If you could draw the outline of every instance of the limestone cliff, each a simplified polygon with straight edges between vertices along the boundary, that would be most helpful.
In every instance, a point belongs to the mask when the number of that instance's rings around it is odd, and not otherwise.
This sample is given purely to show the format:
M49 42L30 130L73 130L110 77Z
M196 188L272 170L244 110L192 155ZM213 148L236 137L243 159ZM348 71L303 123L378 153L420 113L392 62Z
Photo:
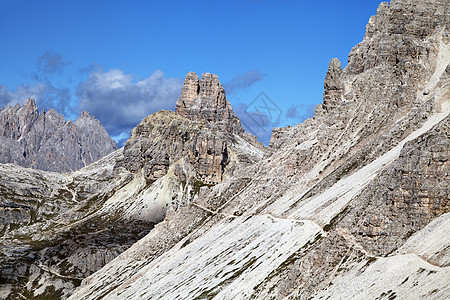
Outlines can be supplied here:
M124 149L125 158L123 165L129 170L133 172L143 169L147 177L152 180L156 180L166 174L171 164L179 164L182 158L193 167L199 180L205 184L211 185L222 182L227 176L231 176L237 164L243 166L257 162L263 157L266 148L243 129L239 120L234 113L226 97L224 89L218 79L217 75L204 73L200 81L195 73L187 73L181 93L176 105L175 112L159 112L147 117L132 131L130 139L126 143ZM181 180L186 181L186 175L179 173ZM176 169L181 170L181 166Z
M219 127L221 131L225 131L231 133L243 134L244 130L241 125L240 121L234 113L230 104L226 98L225 91L218 79L218 75L207 73L203 73L200 82L198 77L195 73L191 72L186 75L181 94L176 104L176 112L181 115L191 120L195 120L210 126Z
M28 99L22 107L17 103L14 107L8 106L0 112L0 163L13 163L25 167L58 172L66 172L79 169L93 162L117 149L117 145L110 137L98 120L84 111L75 122L70 121L66 122L65 118L52 109L48 111L43 110L39 115L34 99Z
M314 118L294 127L274 129L270 145L271 155L224 180L178 211L169 213L149 234L95 274L84 280L71 298L98 299L102 297L128 299L150 298L266 299L445 299L450 296L448 267L450 240L447 233L450 225L448 177L450 90L450 45L448 24L449 4L443 0L393 0L390 5L382 2L375 17L370 19L364 40L351 51L347 67L343 71L338 60L332 59L325 79L323 103L318 106ZM196 110L199 105L195 100L201 88L195 76L191 76L179 109L186 114L190 106Z

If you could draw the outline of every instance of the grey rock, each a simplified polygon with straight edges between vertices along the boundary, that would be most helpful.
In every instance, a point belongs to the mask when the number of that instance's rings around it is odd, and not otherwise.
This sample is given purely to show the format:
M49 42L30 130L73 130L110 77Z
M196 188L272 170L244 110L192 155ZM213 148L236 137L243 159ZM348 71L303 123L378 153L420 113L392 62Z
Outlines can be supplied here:
M201 96L204 106L199 112L212 116L211 120L193 118L190 114L183 115L172 111L161 111L147 117L133 130L129 139L124 147L76 172L61 174L25 169L9 164L0 166L0 225L1 265L0 276L9 290L10 298L25 294L31 297L50 297L55 289L63 299L69 295L82 279L92 274L117 256L150 231L156 222L163 220L166 212L181 209L195 199L203 198L209 192L209 187L221 182L239 169L261 160L264 155L265 147L241 129L237 131L221 131L225 123L230 128L239 128L240 124L228 102L218 104L210 92L205 92L208 96ZM102 136L93 134L87 129L102 125L84 111L76 122L59 122L63 125L54 131L41 146L42 153L47 153L37 158L38 165L68 160L73 151L81 154L77 159L86 158L78 147L81 143L89 147L101 142ZM54 145L65 139L73 142L64 142L62 148ZM26 286L18 284L19 278L26 278ZM217 76L204 75L215 80L218 85ZM234 115L233 121L221 119ZM213 105L222 105L222 109L215 109ZM92 150L88 155L96 154Z
M87 112L83 112L76 122L66 121L64 117L51 108L47 113L44 109L40 115L33 99L28 99L22 107L18 103L15 107L8 106L0 112L0 139L1 143L0 150L0 163L14 163L22 166L57 172L66 172L79 169L93 162L117 149L117 146L97 119L91 116Z
M447 71L449 62L448 1L404 1L381 3L376 17L371 18L364 40L351 51L347 67L343 71L336 60L332 61L325 80L324 102L317 107L315 117L295 127L274 129L270 145L270 152L265 159L241 169L177 211L169 211L165 219L138 243L93 275L84 280L70 299L109 297L131 298L165 296L198 298L249 299L321 299L420 298L444 299L449 297L447 260L450 241L448 237L427 234L423 230L437 219L443 220L438 232L448 232L448 153L449 149L448 126L450 77ZM194 76L181 110L184 114L191 106L196 110L195 99L198 93ZM287 223L305 228L302 234L292 234L291 244L282 241ZM425 247L402 255L394 251L411 242L411 235ZM250 236L245 236L255 219L267 221L271 226L260 223L261 230ZM306 229L312 222L317 227L310 232ZM310 237L306 243L296 244L306 236ZM268 243L274 235L279 238L278 242Z
M268 152L243 133L226 99L224 91L215 75L205 73L200 80L193 72L187 75L175 112L159 112L146 118L136 127L124 148L79 171L66 175L24 169L10 165L2 165L0 188L4 191L1 245L2 278L11 298L25 292L46 298L54 289L70 299L124 298L129 299L155 298L294 299L370 299L374 298L445 299L449 297L448 270L450 240L446 234L450 223L448 179L450 93L448 15L448 3L444 1L404 1L381 4L376 17L371 18L364 40L351 51L347 67L343 71L337 59L332 60L324 82L324 102L317 107L315 117L296 126L274 130ZM130 246L127 233L134 229L140 240ZM150 220L156 210L162 216L154 227ZM428 48L428 55L411 55ZM153 200L162 204L152 211ZM26 278L27 285L17 283L19 278ZM57 244L46 244L57 239Z
M342 67L340 62L337 58L333 58L330 62L326 77L324 83L324 89L323 102L322 107L326 110L330 109L333 107L341 104L344 90L344 85L341 79L342 73Z
M122 155L122 150L117 150L106 157L76 172L68 174L61 174L30 169L11 164L0 164L0 241L1 249L0 288L8 287L10 298L20 297L19 294L47 298L55 294L65 298L80 282L85 277L91 274L116 257L153 228L153 222L134 219L121 221L117 211L97 213L107 198L113 196L116 191L125 186L132 180L132 175L125 170L113 167Z
M162 111L149 116L133 129L130 138L126 143L124 149L125 160L120 164L133 173L143 169L150 180L156 180L166 174L169 166L184 159L194 167L197 178L204 184L212 185L222 182L226 176L230 176L237 165L245 166L260 160L264 155L265 147L243 129L230 104L226 98L224 90L218 79L217 75L204 73L200 81L195 73L187 73L180 97L176 104L175 113Z

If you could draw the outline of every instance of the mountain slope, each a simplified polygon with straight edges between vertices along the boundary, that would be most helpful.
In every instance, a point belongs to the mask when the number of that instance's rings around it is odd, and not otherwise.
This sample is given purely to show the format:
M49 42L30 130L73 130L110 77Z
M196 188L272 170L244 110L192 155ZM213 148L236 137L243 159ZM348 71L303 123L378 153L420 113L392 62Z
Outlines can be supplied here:
M117 145L110 137L99 121L84 111L75 122L65 120L63 116L51 108L47 113L44 109L40 115L33 99L28 99L22 107L18 104L13 107L8 105L4 110L0 110L0 163L13 163L23 166L47 171L64 172L77 170L95 161L117 149Z
M448 279L450 275L448 263L450 238L436 234L448 231L450 133L449 129L450 95L450 44L448 28L449 7L447 1L427 1L393 0L390 5L382 2L375 17L370 19L364 40L351 51L347 67L343 71L338 60L332 59L325 81L324 102L317 107L314 118L294 127L274 129L270 145L270 156L237 172L196 199L189 205L171 213L146 236L100 270L83 281L70 299L151 299L215 298L220 299L280 298L321 299L414 298L441 299L449 297Z
M134 129L124 148L118 150L75 172L63 174L28 169L11 164L0 164L0 266L0 298L15 299L21 296L34 299L67 298L80 283L82 279L95 272L152 230L154 225L164 219L166 215L187 205L209 190L212 186L231 176L242 168L257 162L265 155L266 148L243 130L224 94L223 88L215 75L204 73L200 82L205 84L194 100L206 105L195 114L209 114L215 121L197 120L188 113L183 115L172 111L161 111L147 117ZM228 124L230 130L223 130L222 124ZM221 105L216 101L218 97L222 100Z

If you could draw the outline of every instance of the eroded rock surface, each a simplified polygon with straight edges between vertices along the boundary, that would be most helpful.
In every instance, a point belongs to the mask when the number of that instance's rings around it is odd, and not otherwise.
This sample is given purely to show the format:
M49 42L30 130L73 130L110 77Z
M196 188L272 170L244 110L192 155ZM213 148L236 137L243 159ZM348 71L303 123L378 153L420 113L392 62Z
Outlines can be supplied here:
M448 179L450 91L450 43L448 29L448 0L393 0L390 5L383 3L369 22L364 40L351 51L347 67L343 71L338 60L332 59L325 79L323 104L318 105L314 118L296 126L273 130L269 154L244 132L227 101L217 76L205 73L200 80L194 72L187 75L175 112L159 112L148 117L135 128L126 147L79 171L65 175L23 169L10 165L2 165L0 186L7 196L2 199L1 255L2 271L1 294L13 299L23 295L38 298L53 296L74 299L210 298L225 299L449 299L450 259L448 229L450 224ZM141 239L115 257L133 242L133 236Z
M222 182L227 176L231 176L237 165L245 166L258 161L264 156L265 148L256 138L245 132L226 98L224 89L218 79L217 75L204 73L200 81L195 73L187 73L177 104L175 112L159 112L147 117L132 131L130 139L126 143L124 149L125 159L123 165L132 172L142 169L149 180L156 180L166 174L171 164L183 165L182 159L194 168L196 175L202 183L210 185ZM187 181L181 166L177 168L180 180Z

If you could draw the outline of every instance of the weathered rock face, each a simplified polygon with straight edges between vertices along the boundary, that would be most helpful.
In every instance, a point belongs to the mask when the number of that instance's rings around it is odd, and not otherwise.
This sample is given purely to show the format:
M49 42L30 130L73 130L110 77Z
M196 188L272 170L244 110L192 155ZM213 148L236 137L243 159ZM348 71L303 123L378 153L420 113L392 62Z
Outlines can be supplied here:
M371 17L367 26L364 40L350 52L349 58L348 73L357 74L384 64L395 67L402 71L404 76L414 78L418 76L423 80L427 70L423 68L422 61L435 61L437 44L428 42L429 37L442 38L448 41L448 35L445 31L445 27L448 23L448 16L449 10L448 5L443 5L443 1L428 0L419 2L412 0L394 0L389 4L383 1L379 6L376 16Z
M0 164L0 299L16 299L22 295L32 299L66 298L83 278L95 272L146 234L153 228L153 222L141 218L136 214L125 219L117 210L109 208L105 201L130 182L134 177L122 168L114 168L116 161L120 159L122 152L118 150L93 164L74 173L62 174L24 168L11 164Z
M175 112L159 112L148 117L134 130L126 147L79 171L64 175L20 168L12 165L0 165L0 266L0 292L12 299L24 294L31 298L68 297L75 299L209 298L230 299L376 299L449 299L450 225L448 174L450 93L450 44L448 30L448 1L402 1L381 4L376 17L369 22L365 39L351 51L348 67L342 70L338 60L332 59L324 84L324 102L317 107L314 118L296 126L274 130L270 146L271 154L265 153L241 130L216 76L205 73L200 81L194 73L188 74ZM414 49L430 49L426 56L413 56ZM109 261L142 235L140 240L114 259ZM90 274L75 291L80 280Z
M195 73L187 73L181 95L176 103L176 112L159 112L149 116L145 119L132 131L130 139L126 143L124 149L125 158L123 164L129 171L136 172L143 169L148 179L157 180L166 174L170 166L174 164L181 165L186 162L194 168L198 180L204 184L210 185L222 182L226 176L230 176L237 165L247 165L260 160L264 154L264 146L252 136L244 131L225 96L225 92L216 75L204 73L200 81ZM186 181L186 174L177 173L182 181ZM181 170L181 166L176 169Z
M224 88L219 81L217 75L208 73L203 73L200 81L195 73L187 73L182 92L177 102L175 111L179 114L189 119L197 121L204 124L216 127L220 127L221 131L226 131L232 133L243 134L244 131L237 116L235 115L229 102L227 101Z
M129 299L154 298L287 299L447 299L450 295L449 283L450 241L447 234L450 224L447 157L450 147L448 135L450 104L448 1L414 1L404 0L381 4L377 14L369 23L365 39L351 51L347 67L342 71L338 60L332 60L324 85L324 102L317 107L314 118L296 126L274 130L270 145L271 155L237 172L177 211L173 211L146 236L111 263L83 281L70 299L124 298ZM197 111L196 98L202 87L193 76L179 110L188 116L188 106Z
M370 184L366 190L359 196L352 206L352 210L346 216L341 225L371 252L377 255L387 255L403 244L410 235L421 229L437 216L449 211L450 207L450 187L448 183L450 179L450 161L450 118L448 117L430 131L405 145L401 152L397 161Z
M18 104L13 107L9 106L0 112L0 163L14 163L22 166L57 172L67 172L82 168L117 149L117 146L97 119L91 116L87 112L83 112L76 122L66 121L63 116L58 114L55 110L51 109L46 113L45 109L40 115L33 99L28 99L22 107Z
M196 99L198 98L200 86L199 83L199 78L197 74L193 72L189 72L185 78L184 84L182 88L181 94L176 104L176 112L185 117L189 115L188 110L190 108L194 105Z
M325 79L324 86L324 91L323 102L322 107L326 110L331 109L336 106L341 105L343 98L344 85L341 79L342 73L342 67L340 62L337 58L333 58L330 63L328 71Z

